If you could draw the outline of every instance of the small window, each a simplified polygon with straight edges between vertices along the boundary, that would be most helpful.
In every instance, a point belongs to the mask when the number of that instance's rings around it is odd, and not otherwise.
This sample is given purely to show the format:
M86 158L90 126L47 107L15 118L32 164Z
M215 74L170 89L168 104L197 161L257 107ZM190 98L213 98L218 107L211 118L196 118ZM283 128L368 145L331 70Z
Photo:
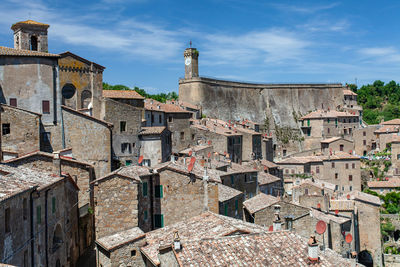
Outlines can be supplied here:
M180 132L180 140L184 140L184 132Z
M319 175L320 171L319 166L316 166L316 173L318 173Z
M10 98L10 102L9 100L10 106L17 107L17 99L15 98Z
M289 172L288 168L287 170L286 168L285 173L288 174Z
M224 215L227 216L228 216L228 205L226 202L224 205Z
M7 233L11 231L10 218L10 208L6 208L5 211L5 232Z
M336 192L339 188L339 186L337 185L335 185L335 190Z
M49 132L43 132L42 135L42 142L46 143L50 143L51 139L51 133Z
M39 206L41 205L37 206L36 210L37 224L41 224L41 206Z
M363 144L365 147L366 143L366 140L363 140Z
M234 177L235 176L231 175L231 185L234 185Z
M136 249L132 250L131 251L131 257L136 257L137 253Z
M283 156L286 156L287 152L288 151L284 149L283 152Z
M238 211L238 199L236 199L235 202L235 211Z
M352 191L352 186L349 186L350 191Z
M353 179L352 175L349 175L349 181L352 181L352 177Z
M132 149L135 148L136 144L134 143L132 143Z
M397 154L397 159L400 160L400 154Z
M42 103L42 113L45 114L49 114L50 112L50 101L46 100L43 100Z
M338 173L335 173L335 179L338 179Z
M120 121L120 131L121 133L126 131L126 121Z
M162 115L159 115L159 124L163 123L162 122Z
M148 184L147 182L143 182L142 187L142 193L143 197L146 197L148 194Z
M195 134L192 134L192 140L195 140Z
M352 163L352 169L355 169L355 163Z
M155 214L154 217L154 224L155 228L160 228L164 226L163 215L164 214Z
M151 117L151 122L153 125L154 121L154 114L152 114Z
M10 125L9 123L5 123L3 124L2 125L2 135L6 135L10 134Z
M155 197L158 198L163 198L163 186L161 185L157 185L154 187L155 191Z
M349 164L347 162L345 165L345 169L348 169L349 168Z
M169 116L168 118L168 122L172 122L173 120L172 116Z
M363 136L366 136L366 132L364 130L363 132Z
M148 219L148 212L146 209L144 212L144 221L147 221Z
M332 162L331 164L332 168L335 168L335 162Z
M292 168L291 173L294 174L295 172L294 168L293 170Z
M56 198L54 197L52 197L52 213L54 214L56 210Z
M344 145L341 144L340 147L340 151L344 151ZM345 133L346 135L346 132Z
M307 187L305 190L305 195L308 195L309 192Z
M121 153L127 153L131 154L132 153L131 144L129 143L122 143L121 146Z
M125 162L125 166L130 166L132 164L132 160L126 160Z
M329 135L330 133L330 128L327 128L327 131Z

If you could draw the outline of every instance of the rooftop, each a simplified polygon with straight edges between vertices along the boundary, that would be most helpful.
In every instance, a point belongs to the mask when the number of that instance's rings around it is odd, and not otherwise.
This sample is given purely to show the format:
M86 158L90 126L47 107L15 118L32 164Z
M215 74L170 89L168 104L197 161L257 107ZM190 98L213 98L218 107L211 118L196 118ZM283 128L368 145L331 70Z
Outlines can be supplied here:
M314 209L311 209L310 213L311 217L313 217L319 220L321 220L328 224L329 223L332 221L338 223L338 224L342 224L350 221L352 219L348 218L334 215L334 214L322 212L318 210Z
M134 90L105 90L103 89L102 93L103 97L109 98L126 99L142 99L140 100L146 99Z
M338 140L343 139L340 137L333 137L325 139L324 139L320 142L323 143L331 143Z
M147 245L141 248L141 251L154 263L158 265L160 262L158 256L159 252L159 248L167 245L171 245L174 239L174 234L177 230L181 240L184 243L191 240L208 239L231 235L237 233L256 233L263 232L267 230L265 227L224 216L212 213L213 212L205 212L205 213L177 223L146 233L146 237Z
M59 58L60 56L61 55L42 52L29 50L17 49L0 46L0 56L15 56L34 57L48 57Z
M190 151L195 152L197 152L210 148L212 149L212 145L207 145L199 144L201 145L192 146L188 148L184 149L179 152L180 154L184 154L188 155L188 154Z
M14 28L17 26L24 25L31 25L47 27L47 28L51 25L42 23L32 20L27 20L25 21L21 21L13 24L11 28L13 29Z
M141 127L141 132L140 130L139 135L157 135L162 133L166 128L165 126L154 126L152 127Z
M191 240L187 242L182 242L182 249L175 252L180 266L309 266L308 255L308 240L293 232L289 231L278 231L274 232L267 232L244 235L239 235L197 240ZM351 260L342 258L341 256L330 249L324 251L319 253L320 261L311 266L337 266L348 267L356 265Z
M385 125L400 125L400 119L394 119L392 120L386 121L380 124Z
M354 92L350 90L346 89L344 91L343 89L343 94L346 95L353 95L357 96L358 95Z
M261 171L262 172L258 172L258 184L260 185L264 185L277 182L282 180L278 177Z
M191 128L207 131L226 136L241 136L241 133L237 133L239 132L233 128L230 129L222 126L216 123L210 124L211 123L206 123L206 125L205 125L198 122L191 125Z
M327 110L316 110L318 111L314 111L302 117L301 120L308 119L312 119L329 118L348 117L358 117L358 115L352 114L348 112L342 112L334 110L330 110L326 111Z
M222 184L218 184L218 192L219 202L224 202L233 198L241 194L243 194L242 192L230 187L226 186Z
M259 193L259 194L243 202L244 207L252 214L256 212L266 208L280 201L280 199L271 195L268 195L263 193Z
M368 187L371 188L395 188L400 187L400 178L390 178L386 181L372 181L368 182Z
M391 133L398 133L399 131L399 126L393 125L383 125L382 127L374 131L374 133L378 134Z
M109 251L114 249L118 247L133 241L137 239L145 236L144 232L138 227L134 227L134 228L123 231L107 236L101 238L95 241L105 249Z
M174 104L170 104L162 103L158 101L151 99L145 99L145 109L148 110L153 110L168 113L188 113L193 114L189 111L187 111L180 107Z

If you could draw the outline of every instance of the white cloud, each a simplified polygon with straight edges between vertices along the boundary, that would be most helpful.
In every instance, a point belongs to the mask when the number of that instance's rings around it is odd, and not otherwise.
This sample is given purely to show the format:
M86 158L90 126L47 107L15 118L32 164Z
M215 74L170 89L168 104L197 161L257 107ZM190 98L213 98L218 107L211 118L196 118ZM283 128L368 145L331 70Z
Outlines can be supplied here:
M299 13L310 14L322 11L331 9L339 5L340 4L335 2L327 5L323 5L303 6L298 5L278 4L271 4L271 6L282 11L285 11Z
M358 53L365 58L371 60L372 60L376 63L389 63L400 62L400 54L399 50L393 47L368 47L370 48L365 48L359 49Z

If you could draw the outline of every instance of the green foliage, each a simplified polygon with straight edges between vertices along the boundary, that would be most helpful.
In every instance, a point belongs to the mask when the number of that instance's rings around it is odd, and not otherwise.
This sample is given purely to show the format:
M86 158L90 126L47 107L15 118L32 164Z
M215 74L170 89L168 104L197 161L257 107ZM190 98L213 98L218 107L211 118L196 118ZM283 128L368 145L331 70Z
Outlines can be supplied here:
M398 248L394 246L389 246L385 248L384 251L385 254L396 254L396 255L400 254L400 248Z
M287 126L281 127L275 124L275 133L277 140L283 143L284 144L288 144L290 140L291 141L296 141L300 142L304 141L304 137L301 136L299 131L295 129L293 129Z
M380 198L384 201L383 208L385 208L387 212L391 214L395 214L399 213L400 209L399 205L400 203L400 192L390 192Z
M145 90L135 86L133 89L128 87L129 86L121 85L111 85L107 83L103 82L103 89L106 90L134 90L141 95L146 98L148 98L156 100L160 102L164 103L168 100L178 100L178 96L176 92L170 92L166 94L165 93L153 94L148 94Z
M366 122L370 124L375 124L379 123L381 119L384 119L385 121L400 117L400 85L395 82L396 81L391 81L385 84L384 82L378 80L371 84L365 85L355 91L358 95L358 103L363 107L364 111L363 117ZM354 92L354 85L349 86Z
M395 230L395 228L391 222L392 221L388 220L381 223L381 230L382 236L388 236L392 235Z

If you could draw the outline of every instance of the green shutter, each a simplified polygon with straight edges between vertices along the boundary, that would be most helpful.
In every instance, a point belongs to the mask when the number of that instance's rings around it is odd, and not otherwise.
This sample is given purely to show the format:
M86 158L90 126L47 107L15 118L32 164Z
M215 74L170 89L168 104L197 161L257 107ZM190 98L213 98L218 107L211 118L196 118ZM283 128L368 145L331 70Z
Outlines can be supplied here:
M307 122L307 126L310 126L310 119L308 119Z
M37 206L36 217L37 215L37 224L40 224L41 222L41 206L39 206L41 205Z
M237 212L238 208L238 201L236 198L235 203L235 209Z
M164 227L164 223L163 214L161 214L161 227Z
M148 183L146 182L144 182L142 188L143 197L147 196L148 194Z
M154 225L156 228L160 228L164 227L164 225L163 214L155 214L154 217Z
M54 197L52 197L52 213L55 213L56 209L56 198Z
M163 198L163 186L161 185L159 186L160 190L159 188L160 192L160 198Z
M224 215L227 216L228 214L228 206L226 202L224 205Z
M155 197L158 198L163 198L163 186L161 185L156 185L155 188Z
M144 220L147 221L148 217L148 212L146 209L144 212Z

